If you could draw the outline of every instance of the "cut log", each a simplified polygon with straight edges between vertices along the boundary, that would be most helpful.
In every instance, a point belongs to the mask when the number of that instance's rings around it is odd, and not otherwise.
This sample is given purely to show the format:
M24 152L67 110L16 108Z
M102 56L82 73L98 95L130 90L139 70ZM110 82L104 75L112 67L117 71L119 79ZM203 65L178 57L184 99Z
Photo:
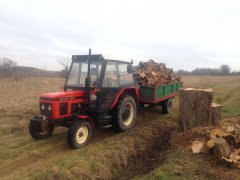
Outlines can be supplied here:
M210 138L212 139L220 137L223 138L229 136L231 136L231 133L228 133L222 130L223 129L214 128L216 129L212 129L210 133Z
M229 162L234 166L232 167L239 168L240 168L240 149L234 149L233 152L232 151L229 157L229 159L225 158L222 159L226 160L228 162Z
M192 148L192 152L195 153L202 153L207 154L209 151L209 149L208 149L206 140L197 140L193 142L191 148Z
M232 148L238 148L238 143L236 137L230 133L228 133L224 131L221 129L215 128L217 129L212 129L210 133L210 138L212 139L219 138L223 138L227 141L228 145Z
M215 138L214 140L213 138L214 145L215 143L214 149L214 153L218 159L219 160L223 160L221 159L226 158L228 159L231 153L231 151L226 140L223 138Z
M214 148L215 146L214 139L210 139L207 143L207 147L210 149Z
M212 103L213 95L213 90L211 89L201 89L188 88L184 89L179 89L179 119L180 129L183 131L191 129L194 127L201 126L205 126L212 125L212 117L210 114L210 108Z
M239 149L240 147L240 126L237 124L235 124L234 129L234 134L236 138L238 145Z
M221 120L221 110L222 106L218 104L214 103L211 104L210 113L210 120L211 120L210 124L213 125L218 125L220 120Z

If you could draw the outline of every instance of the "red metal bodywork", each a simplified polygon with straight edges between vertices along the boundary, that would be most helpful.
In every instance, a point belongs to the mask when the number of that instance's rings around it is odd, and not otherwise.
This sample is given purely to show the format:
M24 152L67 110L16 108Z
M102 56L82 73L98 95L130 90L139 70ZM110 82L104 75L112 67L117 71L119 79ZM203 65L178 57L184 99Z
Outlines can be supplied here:
M121 95L126 93L127 94L131 93L133 96L134 97L135 97L136 102L139 102L139 97L138 88L139 88L137 85L136 87L124 88L122 88L118 94L117 94L115 99L114 100L113 105L112 103L111 109L113 109L117 103Z
M77 90L75 91L67 91L59 92L45 93L40 95L40 103L48 103L52 105L52 115L48 117L48 118L53 120L63 118L72 116L71 115L71 106L72 104L88 102L87 99L84 98L85 94L85 91L83 90ZM125 93L133 95L133 96L138 104L139 99L138 92L138 86L134 87L132 87L122 88L116 96L111 106L111 109L113 109L119 100L120 96ZM68 107L67 114L63 115L60 115L60 108L59 110L60 103L68 103ZM91 90L90 95L95 94L97 93L93 90ZM81 118L85 119L86 118L90 118L87 116L81 116Z
M52 115L49 117L47 118L52 119L58 119L67 117L71 116L71 104L82 103L87 102L87 101L84 97L85 93L84 90L80 90L76 91L67 91L59 92L45 93L40 95L40 103L51 103L52 105ZM60 103L68 103L68 105L67 114L63 115L60 115L60 111L59 109ZM91 94L94 94L94 91L91 91Z
M77 116L80 117L78 118L89 121L92 129L95 130L96 129L93 119L88 116L84 115Z

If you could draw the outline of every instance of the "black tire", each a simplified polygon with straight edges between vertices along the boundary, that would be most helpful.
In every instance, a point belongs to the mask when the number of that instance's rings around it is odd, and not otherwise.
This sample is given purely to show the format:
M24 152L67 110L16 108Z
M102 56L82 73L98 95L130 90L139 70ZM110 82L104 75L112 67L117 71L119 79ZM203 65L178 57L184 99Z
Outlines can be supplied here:
M51 136L54 130L54 126L51 124L47 122L46 123L46 129L48 130L44 131L41 131L41 123L37 121L30 121L29 128L29 132L31 136L35 139L39 140L41 139L45 139Z
M135 125L136 113L136 104L134 98L131 96L128 95L121 97L118 103L114 112L113 124L113 128L118 131L125 131L130 129Z
M168 99L164 101L162 105L162 110L163 114L167 114L171 112L172 110L172 100L170 99Z
M86 121L82 121L78 120L80 121L75 121L73 125L71 125L68 131L67 137L67 141L69 146L74 149L81 148L87 145L89 142L91 138L92 134L92 129L90 123Z

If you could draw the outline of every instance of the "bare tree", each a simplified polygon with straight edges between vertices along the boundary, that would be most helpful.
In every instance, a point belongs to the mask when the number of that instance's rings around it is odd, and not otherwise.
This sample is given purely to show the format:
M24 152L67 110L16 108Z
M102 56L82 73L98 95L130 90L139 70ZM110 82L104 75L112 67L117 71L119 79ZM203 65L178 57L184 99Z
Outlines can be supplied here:
M231 73L231 69L229 65L223 64L225 65L221 65L219 69L222 75L229 75Z
M66 57L60 57L62 58L58 58L57 60L59 64L63 66L64 69L62 71L63 76L66 77L70 67L71 61L72 60Z
M0 59L0 77L8 77L12 76L14 72L12 71L14 71L13 68L15 66L17 66L17 63L14 61L8 58L4 57Z

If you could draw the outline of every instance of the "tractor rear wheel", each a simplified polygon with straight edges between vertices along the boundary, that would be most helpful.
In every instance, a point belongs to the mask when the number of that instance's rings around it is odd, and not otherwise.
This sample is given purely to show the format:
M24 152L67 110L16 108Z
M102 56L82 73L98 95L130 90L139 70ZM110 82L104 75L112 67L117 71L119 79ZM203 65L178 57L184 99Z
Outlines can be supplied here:
M47 122L49 121L44 122L32 121L30 121L29 128L29 132L31 136L35 139L39 140L41 139L45 139L51 136L54 130L54 126L51 124Z
M132 128L135 124L136 112L136 104L134 98L131 96L127 95L122 97L121 97L116 107L114 115L113 124L113 128L116 130L121 131L125 131Z
M87 145L89 142L91 138L92 132L91 126L89 122L85 121L75 121L73 125L71 125L68 131L67 137L67 141L70 147L74 149L79 148L81 148Z
M164 101L162 105L162 110L163 114L167 114L171 112L172 108L172 100L170 99L168 99Z

